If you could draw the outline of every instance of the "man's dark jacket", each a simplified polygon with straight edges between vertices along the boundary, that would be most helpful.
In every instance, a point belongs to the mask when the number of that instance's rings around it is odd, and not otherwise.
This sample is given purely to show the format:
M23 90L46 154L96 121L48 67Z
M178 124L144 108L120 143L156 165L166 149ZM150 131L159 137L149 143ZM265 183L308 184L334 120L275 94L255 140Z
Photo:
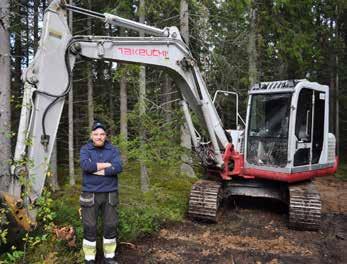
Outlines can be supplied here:
M83 182L82 191L89 192L110 192L118 190L118 175L122 170L122 164L119 150L106 140L103 147L95 147L92 141L90 140L80 149L80 165L83 171ZM97 171L97 163L107 163L112 163L112 166L105 169L105 175L103 176L94 175L93 173Z

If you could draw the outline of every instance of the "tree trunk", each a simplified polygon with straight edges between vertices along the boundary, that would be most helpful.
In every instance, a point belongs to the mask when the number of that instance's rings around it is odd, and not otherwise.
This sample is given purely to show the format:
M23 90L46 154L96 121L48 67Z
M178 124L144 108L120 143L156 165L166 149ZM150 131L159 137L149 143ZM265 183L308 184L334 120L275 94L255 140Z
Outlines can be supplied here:
M192 161L192 159L189 153L192 149L191 138L188 127L188 126L185 121L184 123L181 127L181 146L187 149L187 153L183 154L181 157L182 162L181 167L181 173L183 173L189 176L190 177L194 177L195 175L193 168L191 167ZM180 5L180 30L183 38L186 44L189 45L189 17L188 4L186 0L181 0Z
M69 156L69 182L71 186L75 185L75 178L74 157L74 136L73 115L73 82L71 82L71 89L69 93L68 100L68 144L69 152L68 150ZM72 11L70 11L69 14L69 25L71 33L72 33L73 24L73 20ZM70 0L70 5L73 5L72 0Z
M336 119L337 115L336 110L337 95L336 86L336 52L334 44L331 41L331 46L329 50L329 65L328 63L329 68L328 69L330 81L330 88L329 109L330 116L329 121L329 125L330 131L336 135L336 123L337 125ZM331 17L329 24L329 33L332 39L335 33L334 29L335 23L334 19L332 18Z
M164 83L162 91L162 102L161 104L163 105L164 115L165 120L167 123L171 122L171 113L172 109L170 101L172 100L171 98L173 97L171 96L172 90L172 84L170 76L166 73L164 75Z
M127 114L128 110L128 103L127 84L127 80L126 76L123 75L121 79L120 80L120 125L120 133L124 140L127 140L128 138L128 118Z
M120 80L120 133L124 140L127 140L128 138L128 133L127 114L127 80L126 76L123 75Z
M257 17L256 1L252 1L250 5L250 10L249 14L250 20L250 28L248 44L249 67L248 71L249 73L249 79L250 85L252 85L258 81L257 65L257 61L256 38L256 15Z
M38 26L39 12L39 8L40 0L34 0L34 26L33 33L34 41L33 43L34 53L36 53L38 46L38 40L39 42L38 33Z
M339 60L337 42L338 41L335 41L335 53L336 51L335 58L335 88L336 93L335 112L335 118L336 126L335 124L336 132L335 130L336 140L336 153L338 157L340 153L340 126L339 105L339 93L340 95L339 88ZM338 18L339 14L338 5L336 5L335 8L335 19L336 23L335 30L335 36L336 40L340 37L339 36L339 22Z
M180 28L181 34L183 38L187 45L189 45L189 15L188 4L186 0L181 0L180 3Z
M336 114L335 119L336 124L335 126L336 132L335 130L336 140L336 153L338 157L340 153L340 135L339 110L339 77L338 68L339 58L337 54L336 56L336 68L335 83L336 99L335 108L336 106L335 113Z
M335 128L336 122L335 124L336 113L335 115L336 106L335 102L337 101L335 96L336 94L336 89L335 85L336 77L336 71L335 73L332 69L330 72L330 83L329 106L329 116L330 114L329 121L329 130L336 135L336 126ZM331 57L330 62L332 59Z
M88 63L87 72L87 77L88 97L88 120L89 128L91 128L94 122L94 112L93 93L93 83L92 68L92 64L90 63ZM88 34L91 35L91 25L92 27L91 17L88 16L87 20ZM91 0L88 0L88 7L91 11Z
M22 47L22 38L23 22L22 24L23 9L22 4L17 3L10 7L14 12L14 17L13 22L16 26L14 29L14 71L12 76L13 80L11 84L11 95L13 99L11 106L11 126L17 129L19 125L20 113L16 106L21 105L21 97L23 89L21 78L22 72L22 62L24 57Z
M42 3L42 13L43 15L46 8L47 8L47 4L46 0L43 0Z
M127 79L125 73L121 76L120 83L120 134L123 139L123 140L127 141L128 139L128 130L127 113L128 109L127 102ZM127 149L123 149L122 152L122 159L124 163L128 163L127 153Z
M139 109L140 119L143 120L141 117L145 114L145 107L146 85L146 70L145 66L140 66L139 83ZM141 191L146 193L149 189L149 179L147 169L144 161L141 157L140 161L141 171ZM145 0L140 0L139 9L139 22L144 24L145 20ZM145 137L145 133L143 124L142 123L140 130L140 134L141 146L142 150L143 148ZM144 32L140 32L140 37L144 37Z
M89 128L91 128L94 122L94 112L93 93L93 83L92 70L92 66L91 62L89 62L87 68L87 80L88 98L87 97L88 105L88 122Z
M57 164L57 140L54 144L51 156L50 166L50 170L51 174L50 182L53 192L58 190L60 189L58 181Z
M144 118L141 118L145 113L145 105L146 85L146 71L145 66L140 66L139 87L139 104L140 108L139 110L141 122ZM149 189L149 179L147 169L145 163L143 159L140 160L141 170L141 188L142 192L147 192ZM142 124L140 129L140 133L141 147L144 151L145 136L144 125Z
M25 11L24 15L25 17L26 35L26 43L25 48L26 52L25 53L26 60L25 61L26 68L28 68L29 64L29 60L30 54L29 49L30 51L30 38L31 40L30 31L30 25L29 21L30 11L29 6L31 5L27 2L25 6Z
M123 73L120 79L120 134L123 140L127 142L128 138L128 118L127 114L128 110L128 106L127 87L127 71L123 71ZM127 149L122 149L122 161L126 164L128 161ZM125 30L122 27L120 30L120 36L126 36ZM125 65L120 66L125 68Z
M9 183L10 178L9 173L9 165L11 154L11 143L10 138L11 132L11 128L10 121L11 123L10 92L11 69L10 62L10 52L9 23L9 0L1 0L0 3L0 78L1 82L0 89L0 149L1 147L0 156L0 190L7 191Z

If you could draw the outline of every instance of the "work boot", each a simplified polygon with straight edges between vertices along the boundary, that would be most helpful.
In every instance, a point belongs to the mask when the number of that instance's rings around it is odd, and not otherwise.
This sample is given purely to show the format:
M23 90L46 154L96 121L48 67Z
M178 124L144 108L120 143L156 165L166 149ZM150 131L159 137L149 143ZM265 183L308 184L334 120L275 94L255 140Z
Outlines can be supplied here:
M119 263L112 258L105 258L104 261L105 264L117 264Z

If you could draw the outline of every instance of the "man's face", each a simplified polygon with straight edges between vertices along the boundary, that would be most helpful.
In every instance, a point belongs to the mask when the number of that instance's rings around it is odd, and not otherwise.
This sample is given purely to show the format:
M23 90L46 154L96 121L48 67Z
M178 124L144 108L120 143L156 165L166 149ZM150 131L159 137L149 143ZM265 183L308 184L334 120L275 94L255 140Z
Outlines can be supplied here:
M106 138L106 132L101 128L97 128L96 130L92 131L91 136L91 140L92 138L93 144L97 147L102 147L104 145Z

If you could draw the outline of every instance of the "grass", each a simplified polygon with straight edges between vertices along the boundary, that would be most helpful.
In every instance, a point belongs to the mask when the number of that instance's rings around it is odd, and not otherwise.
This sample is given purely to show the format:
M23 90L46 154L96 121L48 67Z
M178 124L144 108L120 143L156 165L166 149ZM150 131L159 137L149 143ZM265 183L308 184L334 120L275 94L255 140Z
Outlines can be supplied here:
M335 175L337 179L345 181L347 181L347 162L341 160L339 164L338 169Z
M141 235L153 232L158 229L161 223L171 221L180 221L184 216L187 209L189 194L193 180L181 174L177 171L155 166L149 167L150 183L150 191L146 193L140 192L140 177L139 173L140 169L136 164L127 170L120 176L120 187L119 236L121 240L132 240Z

